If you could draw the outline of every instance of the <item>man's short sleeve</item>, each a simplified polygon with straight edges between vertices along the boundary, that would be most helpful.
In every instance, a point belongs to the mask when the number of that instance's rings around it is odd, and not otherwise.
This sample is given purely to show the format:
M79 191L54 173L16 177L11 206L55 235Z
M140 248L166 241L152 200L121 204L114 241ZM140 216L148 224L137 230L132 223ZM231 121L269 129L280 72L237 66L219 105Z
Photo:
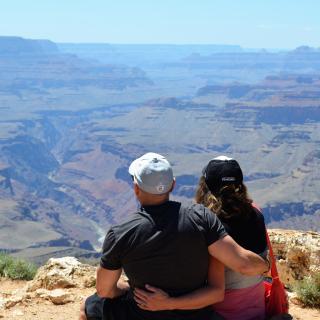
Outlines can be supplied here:
M105 238L102 249L102 254L100 262L100 266L103 268L111 270L116 270L121 268L122 266L120 258L120 251L119 244L117 243L115 235L113 230L111 229L110 229Z
M208 246L227 235L227 233L224 227L221 222L216 215L210 210L204 207L204 214L203 214L205 221L205 235L207 243Z

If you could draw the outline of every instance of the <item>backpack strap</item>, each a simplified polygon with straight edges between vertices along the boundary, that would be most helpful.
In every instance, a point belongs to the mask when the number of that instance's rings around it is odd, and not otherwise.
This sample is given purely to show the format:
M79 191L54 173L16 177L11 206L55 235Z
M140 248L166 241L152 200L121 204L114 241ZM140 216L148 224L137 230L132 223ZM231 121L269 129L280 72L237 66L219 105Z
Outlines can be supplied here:
M279 277L276 265L276 261L274 256L272 247L268 233L267 228L266 231L266 238L269 250L269 257L271 261L271 273L272 279L279 278Z
M271 274L272 279L274 279L279 278L278 271L277 272L276 262L273 251L270 239L268 233L267 228L265 228L266 238L267 243L269 251L269 258L271 262L270 264ZM252 203L252 206L262 214L262 211L258 205L254 203Z

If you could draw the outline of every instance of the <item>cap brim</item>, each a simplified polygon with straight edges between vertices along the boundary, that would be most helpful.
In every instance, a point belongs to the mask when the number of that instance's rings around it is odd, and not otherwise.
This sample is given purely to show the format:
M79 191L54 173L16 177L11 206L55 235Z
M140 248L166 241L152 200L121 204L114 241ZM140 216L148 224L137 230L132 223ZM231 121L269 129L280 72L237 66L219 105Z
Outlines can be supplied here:
M206 172L207 166L207 165L204 167L203 168L201 172L204 177Z
M135 176L136 171L138 163L140 159L140 158L136 159L130 164L128 171L131 176Z

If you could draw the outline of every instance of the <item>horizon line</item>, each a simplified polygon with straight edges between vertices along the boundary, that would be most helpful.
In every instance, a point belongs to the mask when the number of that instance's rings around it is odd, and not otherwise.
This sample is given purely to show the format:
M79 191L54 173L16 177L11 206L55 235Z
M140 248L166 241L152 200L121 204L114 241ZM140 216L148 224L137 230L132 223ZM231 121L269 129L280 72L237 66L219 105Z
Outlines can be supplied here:
M96 44L115 45L142 45L146 46L150 45L179 46L219 46L234 47L238 47L242 49L255 50L292 50L296 49L300 47L308 47L314 49L320 49L320 47L318 47L306 44L303 44L292 47L263 47L247 46L239 44L221 43L197 43L193 42L187 43L157 42L158 43L152 42L117 42L95 41L59 41L53 40L49 38L30 38L22 36L16 35L0 35L0 39L2 37L15 38L19 38L27 40L35 40L50 41L57 44L85 44L92 45Z

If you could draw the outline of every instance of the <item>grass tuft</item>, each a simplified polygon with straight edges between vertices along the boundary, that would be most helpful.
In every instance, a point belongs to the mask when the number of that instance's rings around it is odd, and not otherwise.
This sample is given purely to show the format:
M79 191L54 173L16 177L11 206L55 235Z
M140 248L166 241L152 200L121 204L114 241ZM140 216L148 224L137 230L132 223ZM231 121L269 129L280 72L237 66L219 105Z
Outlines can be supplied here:
M14 258L9 255L5 253L0 252L0 276L8 278L15 280L32 280L36 274L37 268L34 264L21 259Z
M303 304L304 306L309 307L316 308L320 308L320 273L318 273L310 277L305 278L301 281L300 281L295 284L294 288L297 293L299 299Z

